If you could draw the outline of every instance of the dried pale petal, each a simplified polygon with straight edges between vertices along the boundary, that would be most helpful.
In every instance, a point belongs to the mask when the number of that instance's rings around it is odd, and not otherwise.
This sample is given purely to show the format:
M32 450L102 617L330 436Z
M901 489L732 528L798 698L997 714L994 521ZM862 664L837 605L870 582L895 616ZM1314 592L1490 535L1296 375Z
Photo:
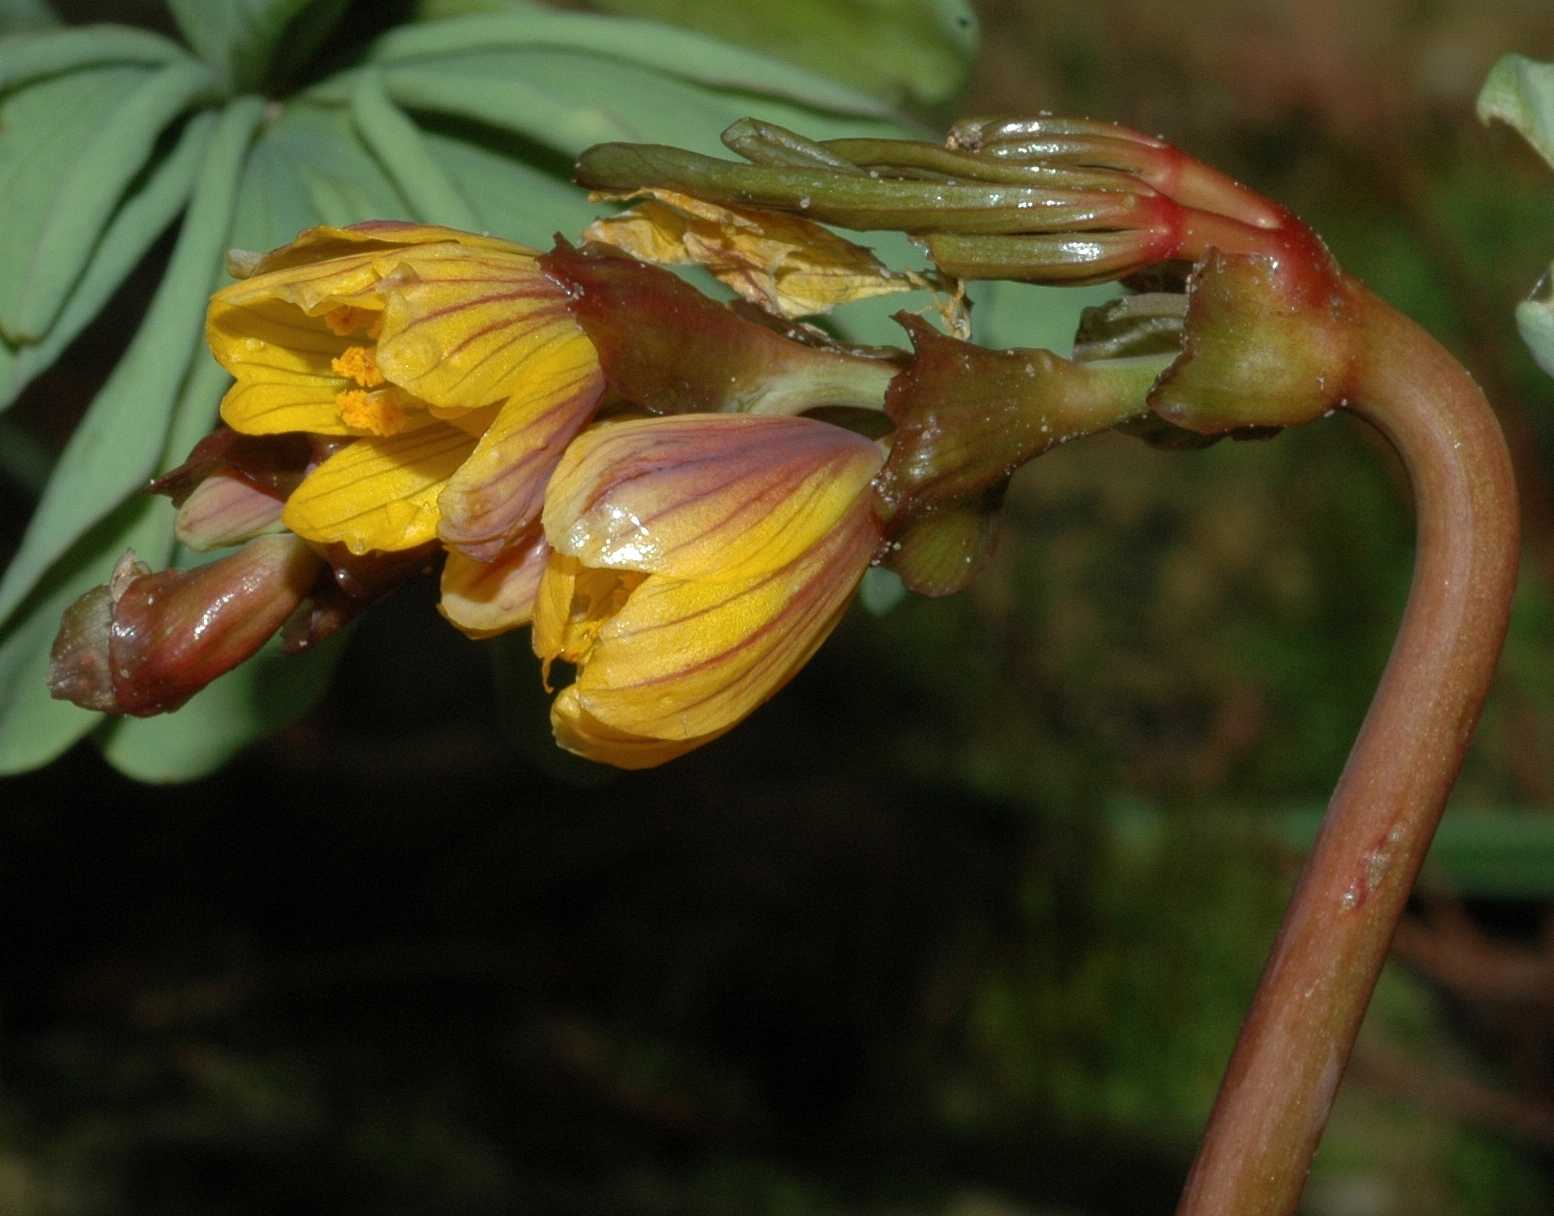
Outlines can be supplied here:
M614 732L681 742L708 737L738 722L780 689L812 655L842 614L879 541L879 529L865 496L822 542L785 567L743 580L716 583L650 575L600 629L582 661L575 687L580 709Z
M720 582L737 581L788 565L838 525L879 470L884 456L876 443L835 426L803 417L683 415L609 423L580 436L568 449L549 484L543 519L551 546L592 566L628 569Z
M476 445L476 438L459 427L423 417L415 428L388 437L359 439L337 452L312 471L288 500L282 519L288 528L311 541L344 544L352 553L413 548L436 538L438 519L437 498L450 477Z
M72 603L62 614L60 627L50 650L47 682L51 697L72 702L82 708L106 713L117 712L118 702L113 679L109 651L114 606L128 584L150 572L150 568L139 561L131 549L122 556L116 566L110 583L96 586Z
M588 759L628 770L641 770L659 766L711 741L732 728L733 724L711 734L673 741L642 736L615 730L595 718L582 708L576 687L568 687L558 694L551 707L551 720L555 740L561 748Z
M208 476L193 489L179 508L175 525L175 535L180 542L192 549L203 551L240 544L257 536L281 530L283 498L234 473L223 471Z
M854 300L935 286L918 274L891 271L869 251L804 218L779 212L723 206L668 190L648 189L624 195L603 194L595 198L647 198L621 214L598 220L586 230L585 237L611 244L643 260L662 264L693 263L701 265L744 298L777 315L790 318L821 313Z
M391 380L434 406L476 408L505 400L533 361L581 332L569 313L564 291L541 272L533 256L496 250L462 250L457 256L410 260L383 286L387 307L377 347L377 364Z
M481 561L489 561L534 526L543 502L546 482L567 444L590 418L604 391L604 380L593 346L580 331L567 334L535 354L523 368L511 397L506 401L468 459L453 476L439 498L440 535L445 544Z
M550 551L541 533L531 543L513 548L491 563L479 562L456 552L450 552L442 571L439 610L448 621L472 639L488 638L528 624L532 618L536 595Z

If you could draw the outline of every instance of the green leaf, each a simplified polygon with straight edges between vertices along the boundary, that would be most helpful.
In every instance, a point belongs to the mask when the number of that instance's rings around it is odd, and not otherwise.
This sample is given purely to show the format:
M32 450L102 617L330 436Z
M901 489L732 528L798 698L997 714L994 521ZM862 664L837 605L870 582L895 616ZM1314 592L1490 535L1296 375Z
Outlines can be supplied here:
M783 97L808 108L884 118L890 110L878 100L817 74L700 34L652 22L553 12L521 12L512 14L478 15L401 28L384 36L373 47L370 59L385 66L426 66L458 73L466 56L518 50L582 51L647 68L668 76L731 91ZM573 104L592 104L592 95L576 85L564 88L561 95Z
M178 389L198 341L205 304L224 249L235 202L237 182L250 137L261 116L263 104L254 97L234 101L221 115L200 171L200 178L166 273L152 301L144 324L70 439L19 548L0 582L0 621L5 621L48 569L89 530L155 471L158 456L163 452Z
M127 547L154 555L156 546L172 535L165 504L139 497L122 505L76 542L37 587L13 621L0 631L0 776L17 773L48 763L99 724L102 716L50 698L46 685L49 651L64 609L92 587L106 582L114 564Z
M75 286L48 334L39 342L16 346L0 342L0 412L10 405L32 378L45 370L96 315L119 284L186 203L215 121L214 114L199 114L187 124L171 154L157 164L129 194L110 222L88 267Z
M0 28L8 34L0 40L0 91L9 91L32 80L89 67L112 65L156 65L189 59L184 50L174 42L150 31L116 25L96 25L49 29L46 18L27 32L11 33L24 27L9 24L0 8Z
M596 0L597 5L610 11L685 25L740 45L757 49L849 84L894 103L911 102L929 106L946 104L965 86L979 46L978 24L968 0L787 0L782 4L732 4L724 0Z
M59 19L46 0L0 0L0 35L46 29L58 25Z
M160 69L106 68L71 74L36 85L11 99L0 114L0 175L7 204L7 221L0 233L0 262L9 268L0 287L0 331L15 341L43 337L90 257L103 228L131 180L146 161L161 130L211 86L208 71L185 60Z
M278 121L268 127L256 150L266 158L265 180L273 205L290 209L305 203L305 227L317 224L348 224L367 219L414 219L410 206L373 156L362 144L354 130L348 110L296 102L289 104ZM283 239L289 240L298 229L290 228Z
M346 644L344 633L302 654L288 657L272 646L207 687L177 712L146 719L120 718L105 723L98 743L106 759L125 775L146 782L172 782L192 780L212 772L255 741L295 721L315 705L324 692Z
M257 90L264 84L276 53L284 41L288 60L295 64L306 58L340 18L347 5L331 0L170 0L166 1L189 45L210 65L229 92Z
M478 221L468 200L432 154L415 125L395 106L384 90L380 73L373 69L358 73L351 98L351 115L364 144L377 156L421 220L467 229L476 228Z
M480 13L509 13L519 10L535 10L541 7L535 0L417 0L415 7L416 20L424 22L439 21Z
M554 233L577 235L597 214L600 208L588 201L587 194L554 171L546 171L520 158L533 155L534 148L493 128L464 127L424 127L422 133L430 152L459 186L474 208L477 229L531 245L546 247Z
M722 129L754 107L776 122L797 125L821 139L844 131L899 134L902 128L875 120L799 109L780 97L758 99L716 91L649 68L595 54L569 50L533 49L470 53L449 64L396 67L385 71L385 85L395 101L408 109L458 115L518 133L570 158L593 142L662 140L669 135L695 152L723 153L719 138Z
M1554 266L1544 275L1530 297L1518 306L1515 314L1520 333L1540 367L1550 376L1554 376Z
M1477 113L1482 122L1503 121L1519 131L1547 162L1554 168L1554 63L1539 63L1520 54L1506 54L1493 66L1477 98Z

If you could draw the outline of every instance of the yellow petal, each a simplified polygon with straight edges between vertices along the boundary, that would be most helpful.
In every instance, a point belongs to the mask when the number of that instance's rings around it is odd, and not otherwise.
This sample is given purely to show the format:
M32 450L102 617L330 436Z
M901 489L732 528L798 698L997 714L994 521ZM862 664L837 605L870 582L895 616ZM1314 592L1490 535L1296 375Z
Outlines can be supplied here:
M663 264L691 262L702 265L742 297L779 316L789 318L825 312L849 301L934 286L920 275L892 271L867 250L802 217L761 210L727 207L670 191L652 188L625 195L594 195L598 198L648 198L621 214L596 220L584 236L614 245L643 260Z
M673 741L635 735L615 730L590 715L582 707L575 686L561 691L552 704L551 717L554 736L558 745L568 751L592 760L628 770L640 770L659 766L717 738L729 728L705 736Z
M515 547L490 563L476 561L456 552L449 553L442 572L439 610L446 619L469 637L479 639L494 636L528 624L532 617L536 593L550 552L540 533L531 543Z
M785 684L822 642L843 612L878 543L879 529L865 499L814 548L786 567L740 581L712 583L650 575L598 632L582 661L575 686L579 707L612 731L660 739L685 740L712 735L741 720Z
M246 375L233 384L221 401L221 419L234 429L246 434L257 435L304 431L327 435L346 435L356 433L342 421L337 403L338 396L348 385L336 377L275 370L268 379L260 380Z
M390 437L359 439L335 453L312 471L288 500L282 519L290 530L307 539L322 543L343 542L352 553L413 548L435 538L438 518L436 500L444 484L477 443L475 438L461 429L423 415L411 415L410 428Z
M391 380L438 407L481 407L505 400L520 384L528 363L582 332L568 310L564 292L541 272L533 256L496 250L462 250L428 259L406 257L399 270L381 286L388 306L376 353L377 364Z
M557 659L575 663L584 660L606 621L625 604L632 591L643 581L643 575L587 568L571 557L550 552L534 598L532 642L536 655L542 660L546 680L551 663Z
M480 560L488 560L533 527L543 505L546 483L567 445L589 419L604 391L604 380L593 346L581 332L568 334L536 353L524 367L516 388L474 450L443 491L439 504L441 515L440 536L444 543Z
M585 565L647 571L687 579L734 581L787 565L817 543L854 505L883 462L883 451L872 441L827 423L801 417L714 414L647 418L604 424L574 439L548 485L543 516L546 533L556 551L578 557Z
M214 356L237 380L222 402L222 418L233 428L253 435L303 430L338 435L353 433L338 417L335 397L352 384L332 366L357 340L334 331L322 318L309 316L302 308L306 301L322 306L340 298L334 293L368 288L377 281L369 258L358 257L350 265L306 266L233 285L216 294L207 313L206 338ZM315 288L324 294L317 299L311 294Z
M263 254L244 254L237 251L229 257L235 278L245 278L305 263L312 263L361 251L453 241L475 248L491 248L519 252L532 252L523 246L491 237L446 227L397 221L373 220L347 226L320 226L302 231L292 242Z

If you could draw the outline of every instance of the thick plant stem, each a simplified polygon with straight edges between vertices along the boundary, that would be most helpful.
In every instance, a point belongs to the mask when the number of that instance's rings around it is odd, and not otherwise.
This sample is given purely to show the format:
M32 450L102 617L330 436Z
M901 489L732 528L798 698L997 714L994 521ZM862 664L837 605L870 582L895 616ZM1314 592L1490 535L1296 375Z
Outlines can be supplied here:
M1360 339L1344 395L1395 447L1406 464L1416 501L1417 547L1412 586L1397 640L1264 970L1178 1208L1179 1216L1283 1216L1296 1210L1331 1105L1401 913L1461 764L1499 657L1517 570L1518 517L1510 460L1496 419L1479 389L1456 361L1419 327L1352 282L1345 286Z

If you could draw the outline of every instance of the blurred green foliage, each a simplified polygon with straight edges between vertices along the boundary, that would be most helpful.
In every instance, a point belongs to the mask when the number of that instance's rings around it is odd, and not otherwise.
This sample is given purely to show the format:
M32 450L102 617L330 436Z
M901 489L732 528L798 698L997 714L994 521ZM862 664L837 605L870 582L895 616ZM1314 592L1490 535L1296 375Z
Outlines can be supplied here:
M0 1211L79 1214L291 1211L947 1214L1168 1212L1314 820L1390 646L1412 561L1407 486L1383 446L1337 417L1265 444L1222 444L1198 454L1160 454L1119 436L1075 444L1016 481L993 569L952 600L895 599L881 586L809 668L743 729L658 775L619 776L555 752L525 639L470 645L434 620L425 591L407 592L361 623L327 696L281 732L202 780L163 789L124 782L94 749L8 782L0 821ZM1504 413L1527 503L1525 572L1505 661L1406 941L1384 980L1342 1093L1306 1208L1322 1216L1476 1216L1554 1207L1554 1038L1547 947L1554 898L1554 391L1519 339L1511 315L1549 259L1548 170L1511 132L1478 127L1473 96L1499 54L1554 54L1554 23L1543 0L1357 6L1200 0L1191 22L1148 0L984 0L982 54L961 111L1076 110L1157 131L1290 204L1328 238L1340 260L1459 351ZM780 88L787 67L728 90L730 62L754 72L753 52L578 14L545 14L577 30L630 29L626 51L596 43L461 52L455 75L422 69L439 55L423 27L370 43L372 6L351 4L311 67L291 72L279 121L266 109L241 171L266 191L240 189L223 242L265 245L319 219L417 212L437 197L485 226L539 243L591 212L564 182L568 154L607 125L710 150L724 118L749 111L823 132L915 122L882 103L866 80L827 85L824 104ZM105 235L58 315L80 317L48 360L13 351L33 387L17 400L1 449L48 448L101 385L190 228L166 232L222 131L242 127L235 99L205 103L152 143L156 165L133 170L109 231L142 233L135 251L93 270L114 247ZM201 694L212 731L140 724L103 733L112 763L150 777L207 771L263 724L242 685ZM977 318L990 344L1061 342L1078 299L1011 290ZM148 359L173 390L134 406L208 419L220 385ZM122 507L66 557L109 564L127 528L167 523ZM4 654L35 656L45 629L0 654L0 704L25 687ZM26 477L4 485L8 543L32 505ZM399 112L441 177L413 172ZM0 6L0 17L38 22L40 4ZM444 19L466 0L430 0L417 10Z

